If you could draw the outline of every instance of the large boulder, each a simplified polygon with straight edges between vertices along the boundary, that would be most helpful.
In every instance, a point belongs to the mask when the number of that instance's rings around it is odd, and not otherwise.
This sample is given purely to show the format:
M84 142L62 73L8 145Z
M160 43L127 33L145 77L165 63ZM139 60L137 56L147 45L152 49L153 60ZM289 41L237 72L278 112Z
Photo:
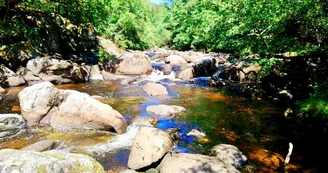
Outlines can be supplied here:
M51 111L50 110L43 122L48 123L53 127L60 130L84 129L85 130L90 129L111 130L113 127L117 133L122 133L126 130L126 122L124 118L120 113L115 110L110 106L102 103L95 99L94 99L87 94L76 91L68 90L61 90L59 94L57 99L62 99L62 102L57 106L53 107Z
M228 164L232 165L237 168L241 168L247 161L247 157L236 147L232 145L226 144L219 144L211 149L211 155L213 155L217 157L219 159Z
M62 60L51 58L37 58L31 60L27 62L26 68L20 68L19 72L29 84L39 83L45 81L49 81L53 83L58 84L78 82L84 82L88 81L90 74L90 70L83 66L78 65L66 60Z
M16 86L25 85L26 83L23 77L17 74L8 68L2 65L0 65L0 86L8 87L12 87Z
M173 105L151 105L153 106L148 106L146 109L147 112L153 114L158 115L165 118L171 118L175 115L184 112L186 109L184 107Z
M206 155L194 154L180 153L178 154L167 154L157 168L157 170L161 173L177 173L181 172L186 173L196 173L194 172L201 173L218 172L223 173L237 173L241 172L231 165L227 164L220 160L214 157L204 156Z
M119 133L124 133L126 126L126 122L123 116L109 105L101 103L87 94L69 90L59 90L54 87L54 85L49 82L43 82L45 83L36 84L26 88L19 93L19 98L23 117L24 117L29 125L33 125L41 123L44 124L48 124L59 130L69 130L76 129L85 130L90 129L109 130L113 128Z
M58 98L59 90L55 88L55 86L49 82L44 82L39 84L35 84L22 90L18 95L20 103L21 111L22 115L27 122L29 126L38 124L42 118L46 116L50 110L51 110L58 100Z
M151 165L153 163L158 161L167 153L171 150L173 146L173 142L170 136L165 132L161 130L155 128L147 127L141 127L138 133L133 142L133 144L129 158L128 163L128 167L132 169L137 170L144 168Z
M194 68L192 67L183 67L183 69L182 67L178 73L176 73L176 78L184 80L188 80L194 78L195 76Z
M30 151L22 151L10 149L0 150L0 172L9 172L32 173L48 172L55 173L77 173L81 172L88 173L103 173L104 171L102 166L97 161L90 157L85 155L80 154L76 154L58 151L53 150L44 152L43 153Z
M147 75L151 73L152 71L152 66L149 57L144 54L140 53L124 53L118 60L112 61L108 67L105 67L105 70L119 75Z
M171 55L165 58L165 62L168 62L172 65L178 66L184 64L188 62L182 57L178 55Z
M168 93L167 89L163 85L155 83L146 83L148 84L144 85L142 89L149 95L152 96L167 95Z
M4 139L10 138L18 135L24 131L25 126L25 122L22 116L15 114L0 114L0 141Z

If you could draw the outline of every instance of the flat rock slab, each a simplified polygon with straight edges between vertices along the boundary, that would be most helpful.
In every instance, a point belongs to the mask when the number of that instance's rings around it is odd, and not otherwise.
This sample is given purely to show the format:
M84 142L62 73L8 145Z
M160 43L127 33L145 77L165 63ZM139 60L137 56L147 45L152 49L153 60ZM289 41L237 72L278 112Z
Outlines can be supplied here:
M220 160L214 157L204 156L206 155L194 154L180 153L178 154L167 154L157 168L157 170L161 173L211 173L215 172L222 173L237 173L241 172L231 165L227 164Z
M172 139L171 138L168 133L158 129L149 127L141 127L134 140L128 162L128 167L131 169L138 170L146 167L151 165L153 163L158 161L167 153L172 149L173 145Z
M50 140L41 140L43 141L39 141L26 147L20 150L27 151L33 151L40 152L50 150L52 149L54 145L54 141Z
M173 105L154 105L152 106L148 106L146 109L147 112L153 114L158 115L165 118L171 118L180 113L184 112L186 109L184 107Z
M167 95L168 95L168 93L167 89L163 85L155 83L147 83L147 84L143 86L143 90L149 95L152 96Z

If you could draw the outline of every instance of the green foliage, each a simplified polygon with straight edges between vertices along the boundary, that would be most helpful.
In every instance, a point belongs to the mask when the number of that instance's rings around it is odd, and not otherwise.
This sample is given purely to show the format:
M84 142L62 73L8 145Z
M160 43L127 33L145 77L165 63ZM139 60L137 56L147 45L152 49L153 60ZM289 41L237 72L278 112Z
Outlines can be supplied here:
M328 38L328 2L320 0L308 0L304 1L284 0L277 1L257 0L194 0L190 1L176 0L172 11L172 19L173 44L179 49L199 49L209 51L213 51L234 52L242 56L252 54L266 55L289 51L303 53L312 52L320 49L325 46Z
M111 55L106 52L101 46L100 48L96 55L98 56L100 61L102 62L115 59L118 58L114 55Z
M276 70L274 69L279 69L279 66L283 64L283 61L280 59L275 58L271 57L273 58L266 58L268 57L260 59L258 62L255 62L259 64L262 66L262 69L258 79L259 80L263 77L269 74L271 72Z
M314 93L310 95L310 98L306 99L307 100L297 102L300 108L299 110L299 114L300 116L311 117L318 117L326 119L328 119L328 92L325 88L324 85L320 85L322 86L316 84L315 86L314 84Z

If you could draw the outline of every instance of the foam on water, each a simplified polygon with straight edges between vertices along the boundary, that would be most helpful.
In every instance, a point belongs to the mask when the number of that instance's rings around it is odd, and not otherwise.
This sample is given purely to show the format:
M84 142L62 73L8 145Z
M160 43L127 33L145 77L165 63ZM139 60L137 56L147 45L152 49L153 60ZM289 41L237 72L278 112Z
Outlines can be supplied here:
M84 147L85 150L98 156L103 155L104 155L107 153L112 152L119 149L128 148L132 146L133 144L133 140L137 134L141 126L142 127L151 127L153 126L149 123L143 122L145 123L133 123L127 127L127 129L126 133L119 135L108 141L107 143L95 145L93 146Z

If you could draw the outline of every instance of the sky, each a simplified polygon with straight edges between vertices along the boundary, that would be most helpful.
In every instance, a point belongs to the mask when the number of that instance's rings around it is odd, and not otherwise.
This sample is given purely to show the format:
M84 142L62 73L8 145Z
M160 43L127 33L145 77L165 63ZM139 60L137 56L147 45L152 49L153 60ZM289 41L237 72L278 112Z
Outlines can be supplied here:
M153 3L154 3L158 4L164 1L165 0L149 0Z

